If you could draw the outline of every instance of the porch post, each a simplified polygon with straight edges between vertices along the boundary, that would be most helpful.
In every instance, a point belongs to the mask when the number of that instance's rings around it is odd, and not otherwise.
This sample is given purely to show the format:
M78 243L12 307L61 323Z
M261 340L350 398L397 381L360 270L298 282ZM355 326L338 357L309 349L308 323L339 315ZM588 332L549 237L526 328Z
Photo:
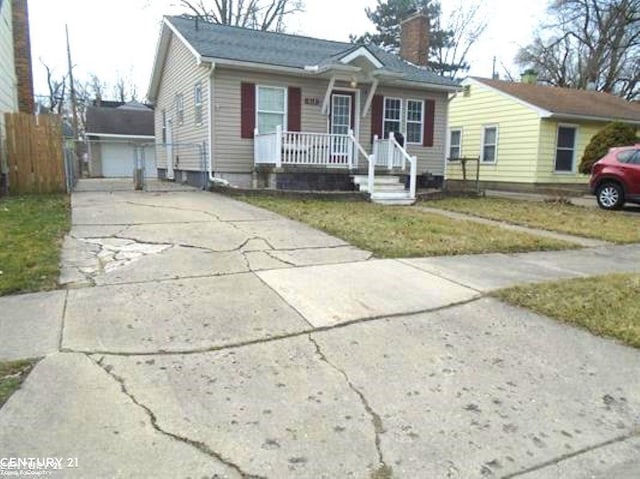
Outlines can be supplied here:
M415 199L416 195L417 167L417 156L413 156L410 167L410 197L412 200Z
M254 167L258 162L263 160L259 157L260 153L260 141L258 135L258 129L254 127L254 140L253 144L254 148Z
M378 134L374 135L373 140L372 154L374 158L374 164L377 165L378 161L378 146L379 148L378 141Z
M389 135L388 143L387 156L388 164L388 168L390 171L393 167L393 158L395 143L395 137L393 132L390 132Z
M282 165L282 126L279 124L276 128L275 153L275 163L277 168L280 168Z
M349 129L348 148L348 168L351 169L353 168L355 143L354 131L351 129Z

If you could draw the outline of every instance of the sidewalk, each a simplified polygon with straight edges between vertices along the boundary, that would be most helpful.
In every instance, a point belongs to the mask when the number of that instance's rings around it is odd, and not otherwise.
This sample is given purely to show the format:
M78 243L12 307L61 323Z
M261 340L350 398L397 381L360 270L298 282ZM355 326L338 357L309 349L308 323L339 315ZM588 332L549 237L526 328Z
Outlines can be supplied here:
M379 260L337 238L267 211L223 197L199 192L135 193L76 192L73 197L73 228L62 253L69 290L0 298L0 359L45 355L25 382L0 411L0 457L78 457L79 468L55 472L52 477L328 477L434 477L520 477L524 478L635 477L640 469L640 351L488 298L487 292L512 285L620 271L640 272L640 245L594 247L571 251Z

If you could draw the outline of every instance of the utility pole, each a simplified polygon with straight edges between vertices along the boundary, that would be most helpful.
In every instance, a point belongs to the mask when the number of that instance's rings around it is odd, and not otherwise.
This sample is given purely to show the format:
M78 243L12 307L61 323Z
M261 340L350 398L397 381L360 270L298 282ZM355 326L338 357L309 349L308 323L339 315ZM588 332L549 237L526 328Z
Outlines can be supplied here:
M77 173L82 173L82 167L78 153L77 143L78 139L78 127L77 106L77 102L74 82L73 73L73 66L71 56L68 25L65 24L68 64L68 73L70 84L70 94L72 110L72 123L74 138L74 150L75 150L78 168Z
M496 63L497 59L495 55L493 58L492 75L492 77L491 78L495 80L496 79L498 79L498 77L496 69Z

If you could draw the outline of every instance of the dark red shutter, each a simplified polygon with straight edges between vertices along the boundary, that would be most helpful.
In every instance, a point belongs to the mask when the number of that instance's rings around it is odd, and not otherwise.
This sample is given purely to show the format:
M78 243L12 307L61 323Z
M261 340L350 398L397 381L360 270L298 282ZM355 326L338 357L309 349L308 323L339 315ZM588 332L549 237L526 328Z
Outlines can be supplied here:
M423 138L423 146L430 147L434 145L435 112L435 100L426 99L425 102L425 116Z
M297 87L288 87L288 116L287 127L288 131L301 131L301 89Z
M384 97L381 95L374 95L371 106L371 127L372 143L374 135L378 135L378 138L382 138L383 134L383 119Z
M255 103L256 99L255 94L255 84L251 83L241 83L241 138L254 138L255 120Z

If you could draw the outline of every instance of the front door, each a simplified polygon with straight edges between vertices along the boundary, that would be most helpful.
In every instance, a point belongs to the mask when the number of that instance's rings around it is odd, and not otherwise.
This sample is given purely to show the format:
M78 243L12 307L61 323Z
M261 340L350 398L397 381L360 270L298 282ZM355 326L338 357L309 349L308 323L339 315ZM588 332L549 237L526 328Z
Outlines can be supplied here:
M341 135L339 136L332 136L331 143L331 155L332 161L338 164L347 163L350 152L351 143L348 138L349 133L354 127L354 101L355 95L351 92L334 92L331 96L331 106L329 131L331 135Z

